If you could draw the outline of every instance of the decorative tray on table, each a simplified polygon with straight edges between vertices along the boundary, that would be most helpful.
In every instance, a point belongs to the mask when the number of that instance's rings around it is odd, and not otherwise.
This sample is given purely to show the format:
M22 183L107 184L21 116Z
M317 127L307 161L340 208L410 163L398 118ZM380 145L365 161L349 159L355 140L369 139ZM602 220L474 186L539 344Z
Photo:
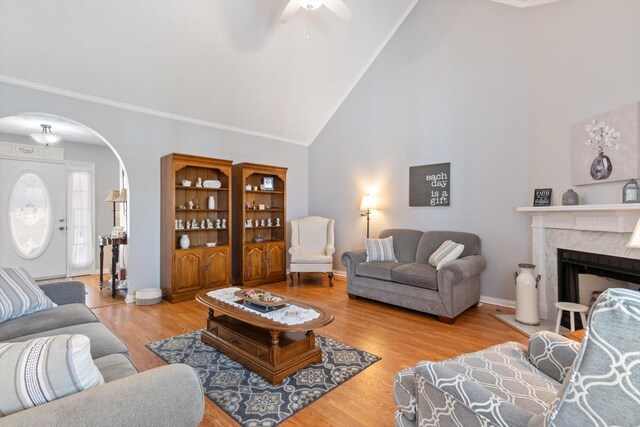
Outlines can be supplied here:
M283 297L263 291L252 289L245 289L235 292L235 296L241 299L241 303L250 308L264 313L273 311L285 307L287 300Z

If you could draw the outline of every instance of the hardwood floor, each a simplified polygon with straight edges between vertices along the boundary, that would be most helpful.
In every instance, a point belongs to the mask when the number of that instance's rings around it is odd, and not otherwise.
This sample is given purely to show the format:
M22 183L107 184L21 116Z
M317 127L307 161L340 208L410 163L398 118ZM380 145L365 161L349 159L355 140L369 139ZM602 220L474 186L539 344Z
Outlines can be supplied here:
M291 289L286 282L263 286L261 288L330 310L335 314L335 321L317 332L380 356L382 360L357 375L284 422L282 426L392 426L395 407L392 397L393 378L398 371L411 366L421 360L442 360L507 341L526 343L526 337L488 315L496 310L495 306L483 305L467 310L451 325L439 322L436 317L364 299L348 300L344 278L334 277L334 288L329 288L327 278L303 273L301 286L297 282ZM163 303L147 307L130 304L111 305L93 309L97 316L129 345L133 361L141 371L165 365L160 359L144 347L146 343L204 327L208 309L195 301L173 304ZM205 397L205 415L201 426L222 426L235 425L235 421ZM513 313L510 309L500 308L505 313Z
M115 298L112 298L111 291L108 287L109 274L104 275L105 286L101 290L99 284L99 275L89 275L72 277L73 279L84 283L86 292L86 305L92 309L109 305L120 304L124 303L124 300L126 296L126 291L118 291Z

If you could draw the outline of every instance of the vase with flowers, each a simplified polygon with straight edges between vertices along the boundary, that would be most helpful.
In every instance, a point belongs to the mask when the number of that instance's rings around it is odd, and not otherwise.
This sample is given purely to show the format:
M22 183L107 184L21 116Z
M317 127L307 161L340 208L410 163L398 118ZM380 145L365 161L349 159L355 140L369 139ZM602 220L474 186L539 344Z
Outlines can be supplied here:
M595 119L584 128L589 138L585 141L585 145L591 149L598 149L598 154L591 165L590 171L591 177L595 180L603 180L609 178L613 170L613 166L609 157L605 153L605 149L610 149L617 150L619 146L618 141L620 136L620 132L609 126L604 121L599 122Z

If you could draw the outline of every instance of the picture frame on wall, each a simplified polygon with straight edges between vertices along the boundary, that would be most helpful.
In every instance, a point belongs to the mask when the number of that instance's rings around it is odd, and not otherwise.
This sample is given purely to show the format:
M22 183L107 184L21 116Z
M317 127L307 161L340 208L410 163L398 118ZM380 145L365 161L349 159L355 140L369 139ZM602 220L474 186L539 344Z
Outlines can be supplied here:
M608 112L593 116L571 126L571 169L572 185L582 185L629 180L640 175L640 102L636 102Z
M544 189L535 189L534 194L533 207L542 207L551 206L551 200L552 188L546 188Z
M263 190L268 191L273 191L274 189L274 177L270 176L268 177L263 177L263 183L262 181L263 189Z
M443 163L415 166L410 167L409 198L409 206L424 206L429 207L450 206L451 200L451 163Z

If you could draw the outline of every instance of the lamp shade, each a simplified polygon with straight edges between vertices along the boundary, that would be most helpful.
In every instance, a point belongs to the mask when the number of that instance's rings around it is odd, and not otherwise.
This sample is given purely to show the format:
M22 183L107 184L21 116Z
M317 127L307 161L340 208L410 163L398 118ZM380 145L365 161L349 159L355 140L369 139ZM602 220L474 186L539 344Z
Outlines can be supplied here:
M376 200L375 196L368 194L364 196L363 196L360 208L360 210L372 210L376 209Z
M122 188L119 193L119 195L115 201L118 202L127 202L127 196L128 196L126 188Z
M640 218L637 223L630 239L626 246L630 248L640 248Z
M104 201L107 202L116 202L118 201L119 193L120 193L119 190L110 190L110 191L107 197Z

